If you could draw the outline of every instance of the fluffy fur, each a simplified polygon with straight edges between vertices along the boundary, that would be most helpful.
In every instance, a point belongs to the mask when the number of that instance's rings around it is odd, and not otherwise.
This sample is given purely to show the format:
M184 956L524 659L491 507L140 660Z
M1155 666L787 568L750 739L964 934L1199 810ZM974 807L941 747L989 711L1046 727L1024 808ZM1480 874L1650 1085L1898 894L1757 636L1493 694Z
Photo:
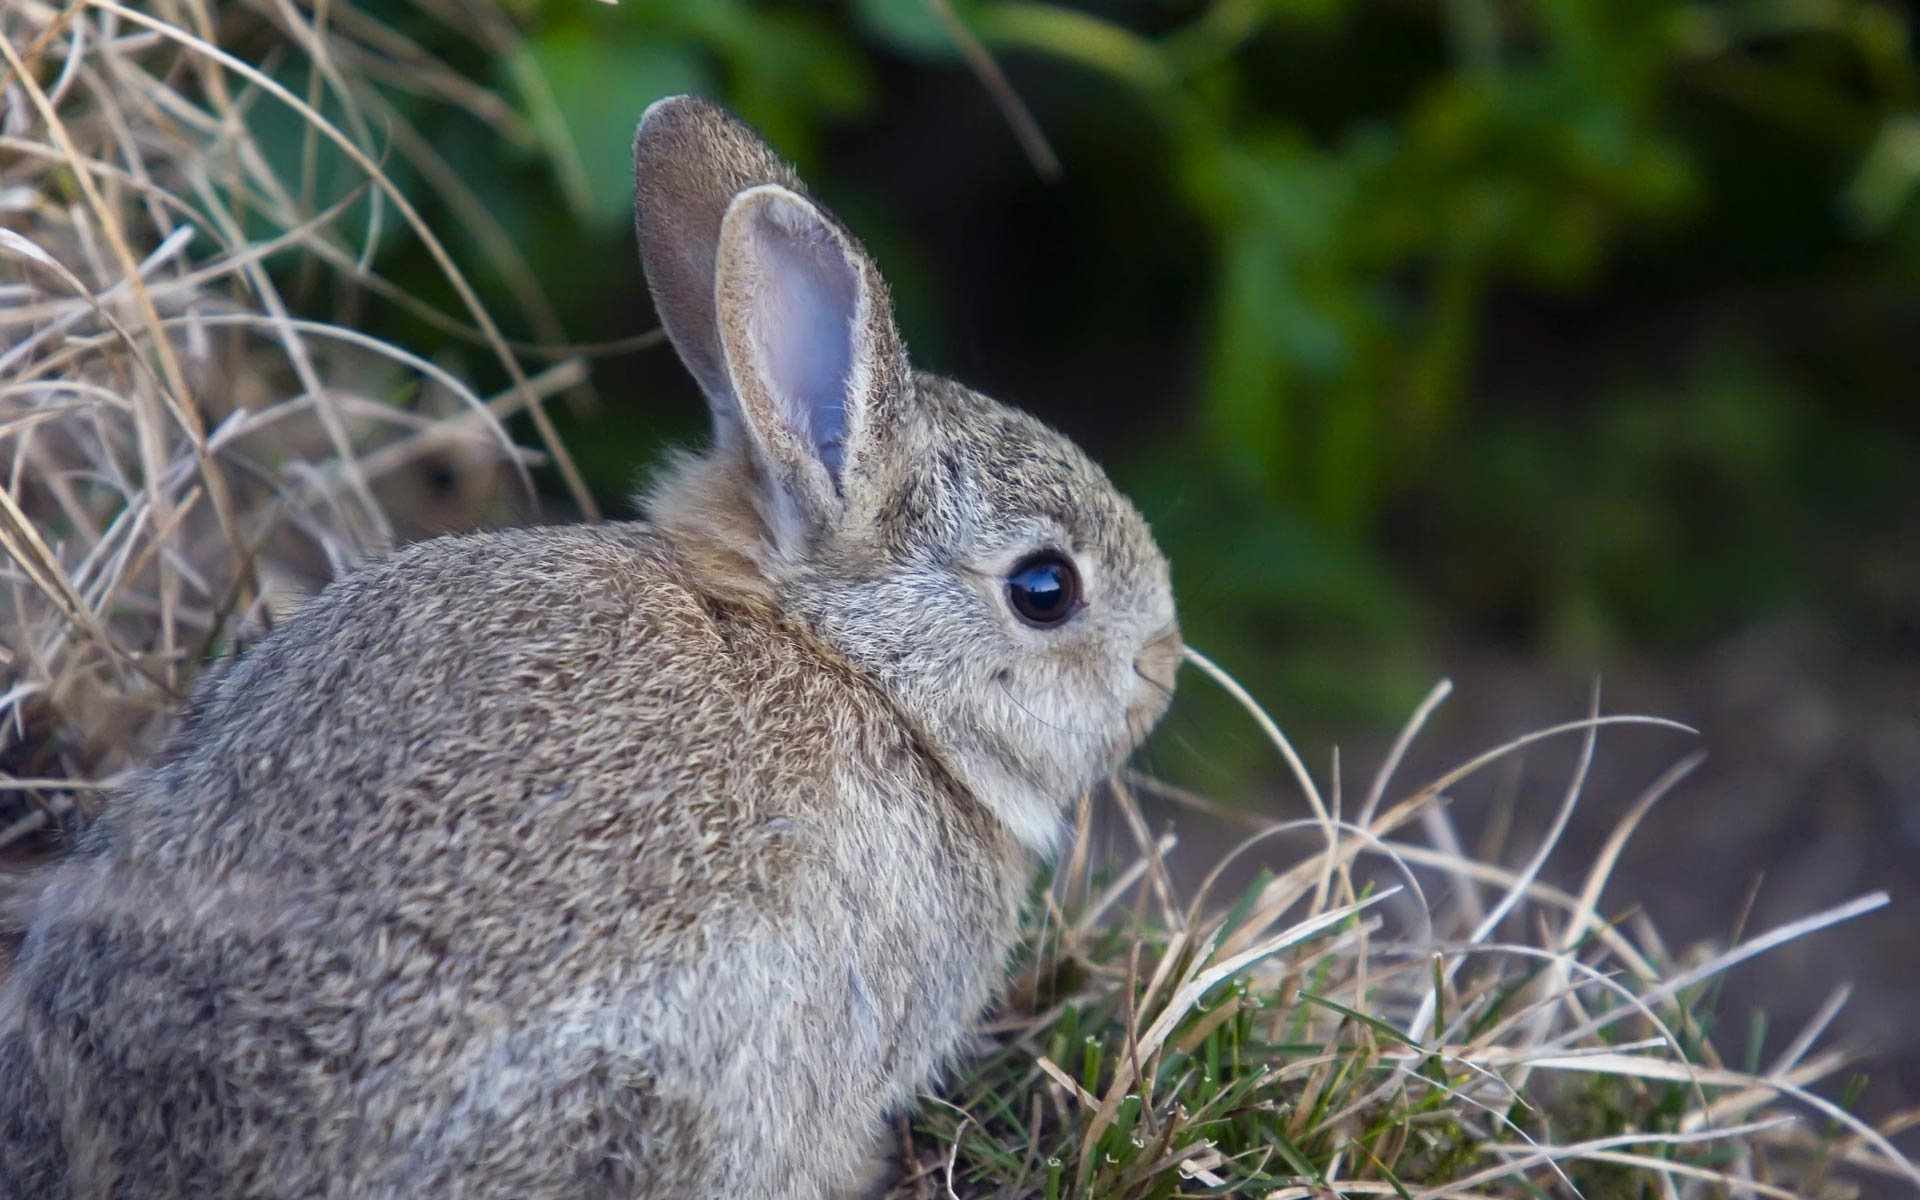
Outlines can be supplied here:
M997 987L1036 859L1051 848L1066 804L1120 760L1165 708L1179 651L1165 564L1138 515L1074 446L1029 417L908 367L873 263L758 140L716 107L682 97L650 109L636 142L639 232L657 308L715 412L713 447L672 466L647 499L648 522L487 534L424 542L342 578L248 655L205 678L168 751L120 796L42 891L16 974L0 994L0 1195L11 1197L804 1197L848 1194L891 1114L948 1063ZM1027 553L1068 551L1085 582L1086 607L1059 628L1032 629L1008 610L1003 576Z

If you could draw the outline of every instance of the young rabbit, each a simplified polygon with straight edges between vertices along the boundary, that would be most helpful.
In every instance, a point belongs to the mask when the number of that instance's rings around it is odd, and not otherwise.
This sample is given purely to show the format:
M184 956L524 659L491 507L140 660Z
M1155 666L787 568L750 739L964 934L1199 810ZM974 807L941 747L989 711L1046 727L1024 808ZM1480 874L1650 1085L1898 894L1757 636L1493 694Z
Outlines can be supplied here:
M656 309L715 416L712 447L674 462L645 500L647 522L453 536L418 544L338 580L247 655L205 678L166 753L118 797L40 892L20 961L0 1000L0 1196L39 1197L808 1197L853 1193L889 1119L949 1063L998 985L1034 868L1056 843L1066 805L1119 763L1165 709L1180 652L1166 565L1141 518L1079 449L1029 416L908 366L875 265L766 147L720 108L683 96L653 105L636 135L637 229Z

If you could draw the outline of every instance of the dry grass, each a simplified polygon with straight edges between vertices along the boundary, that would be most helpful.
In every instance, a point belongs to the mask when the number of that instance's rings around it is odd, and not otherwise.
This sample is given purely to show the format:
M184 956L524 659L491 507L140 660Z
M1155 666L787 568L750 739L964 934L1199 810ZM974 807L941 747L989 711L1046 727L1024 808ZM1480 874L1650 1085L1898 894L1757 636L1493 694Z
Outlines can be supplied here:
M560 336L530 271L480 205L393 103L403 91L464 108L510 143L534 137L509 105L393 27L350 5L269 0L161 0L134 8L109 0L0 0L0 522L0 641L6 685L0 700L0 850L59 819L152 749L196 667L347 564L402 537L497 517L535 454L511 447L501 420L527 411L583 511L593 506L543 417L541 400L584 381L583 365L564 350L508 345L443 242L450 230L427 228L414 203L432 194L523 300L513 323L550 343ZM477 396L454 369L355 331L358 316L391 304L436 327L458 352L494 358L514 385L500 396ZM371 250L394 232L428 247L458 308L440 312L378 275ZM504 54L518 35L491 4L418 0L408 20ZM544 365L529 379L522 355ZM418 180L411 198L394 178Z
M1251 828L1234 855L1268 856L1283 837L1314 844L1234 897L1215 896L1223 860L1188 899L1176 896L1167 860L1172 838L1153 839L1128 789L1116 788L1117 808L1139 851L1132 861L1098 872L1087 856L1089 812L1083 807L1076 848L1036 906L1007 1010L993 1029L997 1047L901 1128L909 1171L894 1197L1362 1197L1837 1197L1920 1193L1920 1171L1888 1138L1920 1121L1920 1111L1869 1124L1823 1093L1855 1060L1821 1043L1848 994L1844 986L1773 1061L1725 1061L1708 1036L1716 978L1736 964L1887 904L1874 893L1701 957L1676 961L1645 921L1612 918L1603 907L1608 878L1635 826L1700 760L1685 758L1634 800L1575 892L1544 884L1538 876L1583 791L1601 726L1669 724L1594 713L1499 746L1393 800L1397 764L1448 688L1437 688L1414 716L1361 797L1322 793L1278 728L1230 678L1196 653L1192 663L1240 699L1286 761L1312 816L1282 823L1229 814ZM1544 843L1519 866L1483 862L1462 851L1445 803L1456 785L1535 741L1579 735L1584 748Z

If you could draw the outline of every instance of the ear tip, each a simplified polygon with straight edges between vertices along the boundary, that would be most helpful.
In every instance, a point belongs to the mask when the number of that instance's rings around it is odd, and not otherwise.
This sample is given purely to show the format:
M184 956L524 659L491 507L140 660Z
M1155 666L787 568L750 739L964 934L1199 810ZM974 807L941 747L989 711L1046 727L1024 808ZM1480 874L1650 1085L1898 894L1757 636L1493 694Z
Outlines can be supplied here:
M693 121L712 119L713 115L723 113L719 106L704 98L693 94L674 94L652 101L643 112L635 130L634 151L637 156L644 152L647 145L659 141L677 127L683 127Z
M750 128L722 104L697 94L674 94L652 102L643 112L633 139L633 162L637 187L643 193L661 186L689 188L696 192L711 193L719 202L712 216L716 222L727 199L756 183L778 183L804 195L804 189L790 167Z
M700 102L700 98L690 93L678 93L663 96L651 102L643 112L640 123L643 125L657 116L676 107Z
M672 120L677 114L705 108L710 110L718 107L702 97L689 93L666 95L650 103L643 112L639 122L639 130L644 131L651 125L656 127L659 123Z

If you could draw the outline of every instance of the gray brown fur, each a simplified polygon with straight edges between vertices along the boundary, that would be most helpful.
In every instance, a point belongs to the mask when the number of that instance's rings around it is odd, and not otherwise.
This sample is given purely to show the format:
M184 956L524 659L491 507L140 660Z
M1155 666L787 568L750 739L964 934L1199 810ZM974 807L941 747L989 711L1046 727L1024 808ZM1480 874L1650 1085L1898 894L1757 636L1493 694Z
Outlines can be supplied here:
M841 1196L856 1186L888 1117L947 1066L998 985L1032 871L1068 803L1121 759L1164 709L1178 652L1165 566L1142 521L1075 447L1031 418L906 366L873 264L752 135L715 107L682 98L651 109L636 144L641 242L663 320L716 410L714 447L676 463L646 500L649 522L488 534L426 541L340 579L255 650L203 681L168 753L123 793L41 892L18 970L0 994L0 1195L13 1198ZM844 455L810 440L781 373L789 312L755 313L754 281L797 254L809 288L858 281L848 363ZM1007 614L999 580L1009 561L1039 543L1069 546L1088 578L1089 607L1060 630L1031 630Z

